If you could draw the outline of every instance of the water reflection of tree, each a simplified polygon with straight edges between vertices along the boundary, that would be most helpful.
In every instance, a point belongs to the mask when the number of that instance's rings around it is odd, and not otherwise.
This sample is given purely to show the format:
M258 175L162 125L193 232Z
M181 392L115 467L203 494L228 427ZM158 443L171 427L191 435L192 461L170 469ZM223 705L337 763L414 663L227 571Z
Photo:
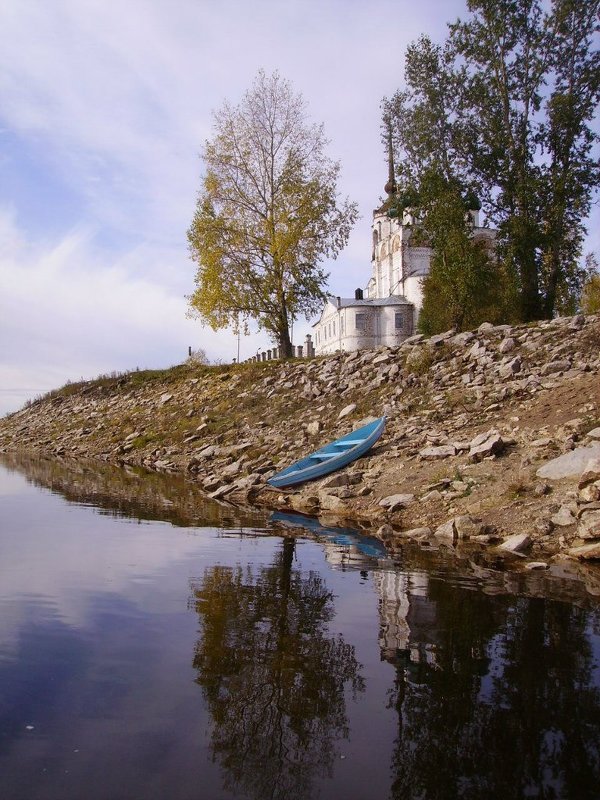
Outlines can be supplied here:
M334 617L333 597L318 574L293 569L294 539L285 539L274 563L255 572L250 567L234 569L218 566L207 569L200 585L193 587L192 603L202 622L202 633L193 661L213 718L212 752L225 769L227 788L239 788L255 798L308 797L313 777L329 771L335 756L335 740L348 735L345 694L348 684L355 692L364 688L353 646L346 644L341 636L327 636L327 623Z
M392 798L463 799L504 798L571 798L581 800L598 796L600 773L600 694L593 678L594 658L590 637L590 614L576 607L543 599L490 597L436 581L429 598L436 606L434 662L415 659L420 643L412 643L412 659L407 652L399 656L394 701L400 718L393 766Z

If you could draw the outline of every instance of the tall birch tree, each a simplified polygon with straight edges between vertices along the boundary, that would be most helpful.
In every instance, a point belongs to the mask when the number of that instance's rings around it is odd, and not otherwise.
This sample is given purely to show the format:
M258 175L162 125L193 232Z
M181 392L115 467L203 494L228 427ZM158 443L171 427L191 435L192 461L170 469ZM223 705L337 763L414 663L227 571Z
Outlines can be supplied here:
M308 122L305 101L277 72L269 75L260 70L253 85L236 107L226 102L214 115L214 135L205 145L202 155L205 172L188 238L191 257L197 264L196 289L189 299L191 310L214 329L243 325L252 320L269 333L285 357L292 354L290 331L293 320L300 316L309 317L321 309L327 277L323 260L336 257L345 244L357 216L357 204L339 199L337 187L340 165L327 156L323 126Z

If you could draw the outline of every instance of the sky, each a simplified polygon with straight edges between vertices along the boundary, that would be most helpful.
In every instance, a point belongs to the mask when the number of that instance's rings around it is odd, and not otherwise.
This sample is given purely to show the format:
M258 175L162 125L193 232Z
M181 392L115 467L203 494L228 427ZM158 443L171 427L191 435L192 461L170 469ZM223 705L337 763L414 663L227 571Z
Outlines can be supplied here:
M122 370L167 367L185 361L189 347L203 349L211 361L231 362L237 355L238 341L231 331L215 332L186 317L187 297L194 289L195 267L188 254L186 232L190 224L202 178L201 148L212 132L212 115L226 100L236 105L250 87L258 70L278 71L304 96L311 121L324 123L331 158L341 161L340 194L358 202L361 216L338 260L328 263L330 292L348 297L370 277L370 221L387 179L386 155L380 139L380 102L402 86L404 49L423 32L440 42L446 34L446 23L465 13L465 3L457 0L252 0L2 0L0 7L0 415L20 408L24 402L64 383ZM270 345L264 336L256 334L240 338L241 361ZM311 324L297 322L293 340L300 345Z

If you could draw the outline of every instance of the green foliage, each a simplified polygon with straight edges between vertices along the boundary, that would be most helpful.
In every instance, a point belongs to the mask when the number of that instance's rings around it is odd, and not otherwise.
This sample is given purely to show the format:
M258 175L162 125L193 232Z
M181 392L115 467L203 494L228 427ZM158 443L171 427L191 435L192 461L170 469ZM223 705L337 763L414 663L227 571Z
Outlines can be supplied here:
M425 174L431 170L479 195L488 218L499 228L498 251L504 263L504 273L515 277L521 320L528 321L563 312L577 303L584 278L579 264L587 214L600 179L600 168L593 149L599 138L591 127L600 97L600 53L592 47L598 29L599 0L554 0L546 5L539 0L468 1L469 17L451 25L447 42L437 46L424 36L406 50L406 88L384 104L384 125L392 124L400 188L420 185Z
M304 100L276 73L268 77L262 70L238 107L226 103L215 115L214 136L204 146L203 157L206 170L194 217L188 232L191 258L197 263L196 290L189 299L191 311L215 329L245 326L251 318L272 335L285 355L291 355L290 325L300 314L308 318L321 308L327 276L321 263L326 256L335 258L346 242L357 215L357 206L346 199L339 203L336 190L340 166L325 155L326 142L322 127L307 123Z
M434 357L432 349L425 345L411 351L408 355L405 364L405 368L409 373L417 375L423 375L427 373L434 362Z
M590 254L587 261L587 279L583 287L581 298L581 309L584 314L596 314L600 313L600 274L598 270L598 264L594 256Z
M600 275L594 275L589 280L584 287L582 298L582 311L586 314L596 314L600 313Z
M424 282L423 304L419 320L420 332L430 335L454 328L459 331L475 327L483 321L499 322L505 315L506 287L500 267L491 257L487 240L474 239L471 218L466 212L464 199L456 182L450 182L430 170L422 178L420 194L425 212L421 226L433 250L429 273Z

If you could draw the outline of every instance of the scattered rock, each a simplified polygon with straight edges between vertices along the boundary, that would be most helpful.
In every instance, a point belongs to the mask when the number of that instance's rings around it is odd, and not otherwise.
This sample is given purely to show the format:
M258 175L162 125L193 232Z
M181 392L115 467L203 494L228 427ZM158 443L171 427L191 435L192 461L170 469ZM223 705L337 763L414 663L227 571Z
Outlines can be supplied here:
M338 415L338 419L340 419L344 418L354 412L357 406L355 403L353 403L348 405L341 410Z
M166 382L121 378L112 387L89 382L79 390L43 400L0 421L0 452L28 448L66 457L88 455L110 463L183 473L217 498L254 499L262 505L314 512L323 505L335 515L364 520L366 526L383 524L388 513L405 508L404 523L414 527L395 536L419 539L435 531L439 540L489 542L495 535L488 530L529 530L534 548L564 549L596 536L600 498L600 427L587 431L591 420L598 421L599 395L594 377L600 372L600 352L593 344L600 322L598 318L555 319L532 326L483 326L477 331L412 337L399 347L336 354L323 359L289 361L267 365L255 375L228 368L198 373L174 372ZM294 492L276 492L264 483L272 473L314 448L314 438L333 439L340 434L336 422L352 415L352 428L364 423L354 413L372 391L372 411L388 415L387 431L379 446L358 463L364 470L359 474L352 468ZM565 454L559 458L542 464L540 456L554 449ZM559 461L569 478L559 471L547 476L545 470ZM507 455L497 465L490 460L503 452ZM452 468L435 463L451 457ZM391 494L400 481L404 494ZM544 499L553 484L552 501ZM570 489L562 480L576 480ZM231 405L231 418L222 411Z
M600 481L600 457L589 459L585 464L578 485L580 489L593 482Z
M476 437L470 442L469 457L471 460L477 462L488 456L496 455L502 452L506 444L497 430L491 430Z
M327 511L347 511L347 505L343 499L335 495L328 493L325 491L320 491L318 494L319 504L321 509Z
M512 351L515 347L515 339L508 337L503 339L498 348L498 350L501 354L505 354Z
M567 549L567 554L579 560L596 560L600 559L600 541Z
M577 529L577 536L584 539L600 539L600 510L591 510L585 512L581 515Z
M462 515L456 517L454 520L454 525L458 539L461 540L467 540L474 537L482 535L485 531L481 520L469 515Z
M405 508L415 502L415 494L395 494L386 497L379 501L379 505L387 509L392 512L401 508Z
M589 446L576 448L548 462L537 470L536 475L541 478L552 480L575 479L583 478L584 473L587 474L588 466L588 462L592 459L596 460L600 459L600 444L594 444Z
M571 510L566 506L561 506L558 512L551 517L551 521L554 526L565 527L575 524L577 520Z
M444 459L456 455L457 450L455 446L451 444L448 445L434 446L424 448L419 451L419 457L424 460Z
M531 539L529 535L524 533L516 534L508 538L499 545L499 549L510 552L520 553L528 549L531 544Z

